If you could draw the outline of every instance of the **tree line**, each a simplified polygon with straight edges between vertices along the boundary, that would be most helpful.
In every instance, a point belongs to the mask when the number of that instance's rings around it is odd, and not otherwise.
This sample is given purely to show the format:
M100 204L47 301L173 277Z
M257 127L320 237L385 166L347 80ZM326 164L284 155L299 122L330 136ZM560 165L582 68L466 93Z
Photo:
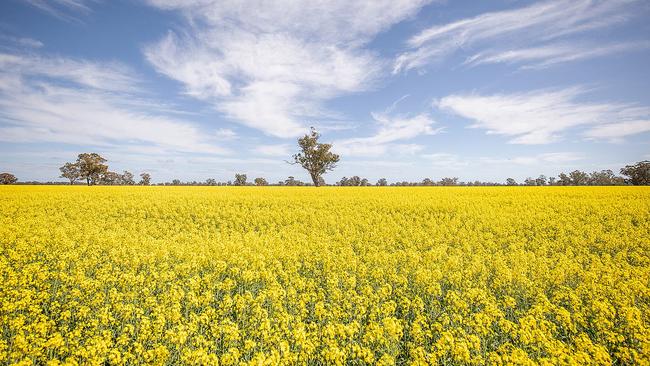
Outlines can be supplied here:
M521 184L512 178L507 178L505 183L476 181L470 182L459 181L458 177L445 177L438 181L426 178L419 182L402 181L390 183L383 177L375 183L370 183L368 179L357 176L343 177L333 185L340 186L489 186L498 186L502 185L513 186L521 185L530 186L581 186L650 185L650 161L644 160L620 169L621 177L610 170L595 171L590 173L578 170L567 173L560 173L557 177L541 175L536 178L528 177ZM246 173L236 173L233 180L219 182L211 178L203 182L182 182L177 179L157 185L168 185L245 186L249 185L264 186L270 185L287 186L321 186L326 185L323 175L335 168L340 159L339 155L331 152L332 144L319 142L320 134L312 127L309 133L298 139L299 152L293 155L289 164L297 164L306 170L312 181L303 182L291 176L272 185L265 178L258 177L249 182ZM140 179L137 184L133 173L126 171L119 173L109 170L106 159L96 153L81 153L75 162L68 162L59 168L62 178L66 178L71 185L79 181L84 182L88 185L151 185L151 175L146 172L140 173ZM0 173L0 184L14 184L19 180L11 173Z

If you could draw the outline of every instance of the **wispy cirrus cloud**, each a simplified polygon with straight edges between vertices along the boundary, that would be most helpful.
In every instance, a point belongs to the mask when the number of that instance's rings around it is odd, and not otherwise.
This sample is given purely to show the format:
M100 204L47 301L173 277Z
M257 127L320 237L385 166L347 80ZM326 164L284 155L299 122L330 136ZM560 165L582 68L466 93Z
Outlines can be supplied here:
M132 70L123 64L116 62L97 62L80 59L68 58L57 56L43 56L22 54L0 53L0 67L5 76L13 75L17 77L39 77L51 80L63 80L74 83L80 86L109 91L133 91L138 87L139 81Z
M650 42L625 42L602 45L588 44L555 44L529 48L524 48L504 51L500 50L494 51L488 51L476 54L470 57L465 61L464 65L474 66L482 64L493 64L497 63L516 64L520 64L522 69L543 69L557 64L619 53L623 52L646 49L650 47Z
M65 21L79 21L78 15L82 14L87 14L91 12L91 4L98 2L100 0L25 0L26 3L50 15Z
M388 152L399 154L413 154L421 151L424 147L420 145L405 143L404 142L422 135L434 135L443 131L444 127L433 127L436 123L428 114L424 113L413 116L408 116L392 115L386 112L380 113L375 113L371 114L378 127L377 131L372 136L343 139L338 140L334 142L337 152L349 155L358 156L373 156L382 155Z
M523 93L485 95L473 94L461 94L447 96L434 103L436 107L474 121L469 127L484 129L490 134L504 135L510 137L510 143L519 144L546 144L560 140L567 130L580 127L585 131L584 136L593 138L606 139L645 132L644 128L636 121L650 119L650 108L631 104L582 102L578 100L586 91L580 88L569 88L558 90L540 90ZM623 135L613 126L617 126L628 132Z
M184 32L171 32L160 41L145 48L145 54L150 63L161 73L183 84L186 94L211 104L219 111L234 121L276 137L294 137L305 131L303 120L329 116L322 104L332 98L373 88L385 62L364 47L378 33L394 24L415 14L429 0L383 0L368 2L328 1L288 1L279 6L271 2L253 0L241 2L150 0L150 4L159 8L183 12L188 21Z
M394 73L422 68L429 64L438 62L459 51L476 53L469 60L484 60L484 62L470 62L469 65L505 60L533 61L533 64L551 64L598 56L615 52L611 46L590 53L585 50L573 50L564 48L554 42L566 44L572 41L571 37L625 22L635 15L635 7L638 1L630 0L597 1L587 0L550 0L511 10L485 13L477 16L427 28L409 39L407 43L409 50L399 55L395 61L393 69ZM635 48L625 48L630 51ZM572 57L571 53L579 55Z
M159 153L163 151L222 154L228 151L214 144L218 135L218 130L212 140L192 123L179 118L172 113L151 112L152 102L138 93L138 81L123 65L115 63L97 63L85 60L17 54L0 54L0 140L12 143L34 143L43 142L111 148L154 149Z
M650 115L646 115L647 118L642 120L633 120L616 123L609 123L597 126L587 131L585 135L589 138L596 139L604 139L613 142L622 142L627 136L650 132Z

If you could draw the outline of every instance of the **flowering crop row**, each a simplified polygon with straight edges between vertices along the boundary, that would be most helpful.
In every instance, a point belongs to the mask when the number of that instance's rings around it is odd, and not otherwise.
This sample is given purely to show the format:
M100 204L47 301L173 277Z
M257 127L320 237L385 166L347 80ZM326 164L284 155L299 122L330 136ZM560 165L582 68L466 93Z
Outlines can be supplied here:
M348 188L214 187L26 187L0 187L0 364L78 364L315 365L598 364L650 364L650 189L641 187Z

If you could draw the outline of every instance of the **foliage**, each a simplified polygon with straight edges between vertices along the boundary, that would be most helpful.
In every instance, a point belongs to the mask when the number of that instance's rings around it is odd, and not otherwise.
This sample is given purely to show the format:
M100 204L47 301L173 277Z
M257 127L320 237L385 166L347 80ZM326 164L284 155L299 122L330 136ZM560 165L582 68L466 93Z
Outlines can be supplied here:
M235 178L234 185L237 186L245 186L247 183L247 175L245 174L235 174Z
M150 185L151 181L151 176L150 174L145 172L140 174L141 179L139 183L140 185L144 185L146 186Z
M134 177L133 173L130 172L125 170L121 176L120 175L121 184L124 185L134 185L135 183Z
M161 365L326 365L405 365L562 364L571 365L649 364L650 360L650 187L444 188L338 188L168 187L1 186L0 192L4 215L0 215L0 364Z
M332 145L324 143L319 143L320 134L312 127L310 133L298 139L298 144L301 151L293 156L294 164L300 164L310 175L314 186L321 186L323 182L322 175L329 171L333 170L339 160L339 155L330 152Z
M11 173L3 172L4 173L0 173L0 184L6 185L9 184L13 184L17 182L17 178L12 174Z
M358 176L354 176L349 178L345 177L342 177L341 180L336 183L336 185L341 186L366 186L370 185L367 179L365 178L361 178Z
M69 180L71 185L74 184L75 181L80 178L81 174L78 164L68 162L58 169L62 172L61 173L60 177L65 178Z
M260 186L264 186L268 185L268 183L265 178L259 177L257 178L255 178L254 181L255 185Z
M632 165L628 165L621 169L620 173L628 177L629 182L634 185L650 185L650 161L645 160Z
M104 164L107 160L96 153L83 153L78 155L76 163L79 170L79 179L85 179L88 185L93 185L98 183L103 175L108 172L108 166Z

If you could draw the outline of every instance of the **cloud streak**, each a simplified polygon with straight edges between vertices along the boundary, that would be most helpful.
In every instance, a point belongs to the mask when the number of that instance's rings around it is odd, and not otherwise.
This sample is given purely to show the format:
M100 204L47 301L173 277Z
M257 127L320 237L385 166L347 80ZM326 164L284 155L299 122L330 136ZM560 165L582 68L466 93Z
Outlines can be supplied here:
M516 144L546 144L560 140L565 131L578 127L586 128L585 137L608 139L644 132L644 125L637 121L650 119L650 108L630 104L612 103L590 103L577 101L586 92L578 87L559 90L541 90L524 93L486 95L470 94L463 94L447 96L433 104L440 109L473 121L469 128L485 129L488 134L504 135L510 138L509 142ZM621 135L623 129L626 133Z
M569 55L571 49L561 49L560 45L553 43L563 39L566 44L572 36L600 29L625 22L634 15L633 6L638 2L629 0L596 1L588 0L551 0L512 10L491 12L445 24L432 26L411 37L407 42L408 50L397 57L394 64L393 73L422 68L430 64L438 62L459 51L478 50L477 59L493 60L517 58L521 60L532 57L536 64L544 64L546 59L549 64L608 54L609 49L587 55L583 49L581 56L573 57ZM494 47L495 44L504 44L506 48ZM469 63L475 65L480 63Z
M151 102L137 94L136 80L120 64L104 64L81 60L39 57L16 54L2 54L0 58L0 126L0 140L12 143L29 143L48 142L108 148L113 147L152 149L158 151L190 152L212 154L222 154L228 151L219 147L192 123L167 115L150 112Z
M379 127L373 136L344 139L338 140L334 142L335 149L339 152L347 155L358 156L373 156L382 155L390 151L399 154L413 154L423 150L423 145L400 143L423 135L434 135L443 131L443 127L433 127L437 123L427 114L420 114L412 117L391 115L387 112L383 113L371 113L372 117Z

